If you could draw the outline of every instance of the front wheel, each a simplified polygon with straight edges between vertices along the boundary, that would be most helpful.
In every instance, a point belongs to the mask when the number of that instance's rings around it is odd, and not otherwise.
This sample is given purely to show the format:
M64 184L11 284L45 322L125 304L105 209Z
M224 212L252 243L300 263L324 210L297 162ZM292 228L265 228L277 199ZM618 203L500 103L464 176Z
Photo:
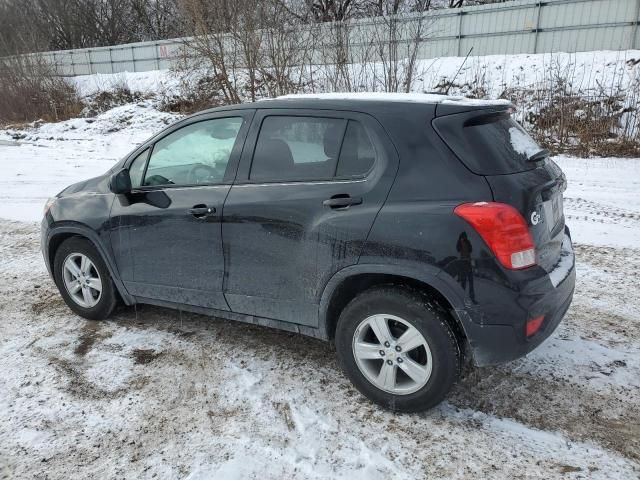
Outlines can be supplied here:
M443 313L421 295L393 286L381 286L364 292L351 301L343 311L338 322L335 341L340 364L357 389L369 399L385 407L396 411L411 412L426 410L438 404L446 395L458 378L461 362L460 350L455 336L448 325Z
M106 319L111 315L117 303L117 294L107 267L94 245L84 238L73 237L64 241L56 251L53 269L55 281L64 300L71 310L85 318L95 320Z

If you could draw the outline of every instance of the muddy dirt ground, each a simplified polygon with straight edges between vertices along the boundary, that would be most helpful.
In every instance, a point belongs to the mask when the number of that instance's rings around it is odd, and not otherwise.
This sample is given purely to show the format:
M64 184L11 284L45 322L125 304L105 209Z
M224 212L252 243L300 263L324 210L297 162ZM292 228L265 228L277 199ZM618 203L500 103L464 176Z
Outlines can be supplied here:
M445 403L425 414L397 415L378 408L360 396L339 371L332 348L322 342L279 331L153 307L122 308L112 321L90 322L73 315L62 302L40 259L38 225L0 220L0 478L402 478L484 478L637 478L640 474L640 292L637 286L640 250L577 245L578 281L576 298L563 324L547 342L528 357L501 367L469 370Z

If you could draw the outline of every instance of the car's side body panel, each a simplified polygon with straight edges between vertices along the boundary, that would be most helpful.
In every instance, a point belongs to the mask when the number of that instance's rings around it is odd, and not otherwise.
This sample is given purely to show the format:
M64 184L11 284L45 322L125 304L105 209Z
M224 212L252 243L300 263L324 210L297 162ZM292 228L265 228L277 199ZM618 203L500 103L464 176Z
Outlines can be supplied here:
M225 254L225 272L224 293L232 311L243 314L258 315L313 327L318 326L318 300L326 284L334 273L347 266L356 264L371 226L387 195L396 173L398 160L394 149L380 125L370 116L354 112L300 109L267 109L256 113L243 155L238 174L225 203L222 230ZM254 146L263 118L275 115L320 118L351 119L361 123L369 131L375 142L378 155L374 169L364 178L338 180L296 181L263 183L251 181L249 175ZM343 209L332 209L322 203L337 195L347 195L361 199L362 203Z
M137 154L179 127L198 120L223 115L242 115L251 119L220 186L150 189L117 196L108 191L109 174L67 188L43 220L42 247L49 270L55 241L67 235L83 235L93 242L104 257L120 295L128 305L137 302L168 306L296 332L328 340L336 318L329 318L331 300L342 284L355 275L392 275L429 285L445 299L462 330L478 365L507 361L529 352L553 331L571 302L575 280L572 252L566 254L572 264L558 284L551 281L549 272L538 266L519 271L506 270L471 226L452 212L462 202L510 201L509 192L494 192L491 188L515 189L509 178L490 180L467 169L429 125L436 114L460 113L471 107L457 105L333 100L302 102L286 100L223 108L190 117L162 131L110 170L128 167ZM273 114L312 115L357 119L376 137L383 158L365 179L258 183L250 181L251 160L262 118ZM363 203L338 212L321 204L338 193L362 197ZM214 203L220 214L205 222L188 218L185 210L198 203ZM539 334L532 338L524 338L525 321L540 313L548 317ZM461 258L462 237L469 258ZM207 190L206 200L199 190Z

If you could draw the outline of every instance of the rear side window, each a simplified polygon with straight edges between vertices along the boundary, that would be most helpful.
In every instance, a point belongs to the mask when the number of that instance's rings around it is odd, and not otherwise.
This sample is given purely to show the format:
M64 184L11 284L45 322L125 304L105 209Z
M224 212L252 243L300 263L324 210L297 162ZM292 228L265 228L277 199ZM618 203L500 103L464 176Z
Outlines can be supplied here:
M511 116L508 112L501 112L483 113L476 111L438 117L433 122L434 128L442 139L464 164L473 172L480 175L496 175L516 173L536 168L536 162L526 162L529 158L543 149L529 135Z
M347 121L341 119L286 116L268 116L263 121L254 152L250 175L250 179L259 181L308 180L331 179L334 175Z
M376 155L374 147L367 133L362 125L358 122L350 120L348 124L341 150L336 175L338 177L350 177L363 176L371 170L374 164Z
M372 143L363 126L357 121L343 119L299 116L266 116L262 123L254 152L249 178L253 181L308 181L363 176L371 170L375 161L375 151Z

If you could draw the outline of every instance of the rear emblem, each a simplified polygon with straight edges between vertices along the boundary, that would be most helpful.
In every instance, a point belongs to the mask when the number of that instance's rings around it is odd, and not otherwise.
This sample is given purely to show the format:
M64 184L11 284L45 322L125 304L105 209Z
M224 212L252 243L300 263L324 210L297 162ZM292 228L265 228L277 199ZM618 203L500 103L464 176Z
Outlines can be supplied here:
M533 225L537 225L539 223L540 219L540 216L536 211L532 212L532 213L530 218Z

